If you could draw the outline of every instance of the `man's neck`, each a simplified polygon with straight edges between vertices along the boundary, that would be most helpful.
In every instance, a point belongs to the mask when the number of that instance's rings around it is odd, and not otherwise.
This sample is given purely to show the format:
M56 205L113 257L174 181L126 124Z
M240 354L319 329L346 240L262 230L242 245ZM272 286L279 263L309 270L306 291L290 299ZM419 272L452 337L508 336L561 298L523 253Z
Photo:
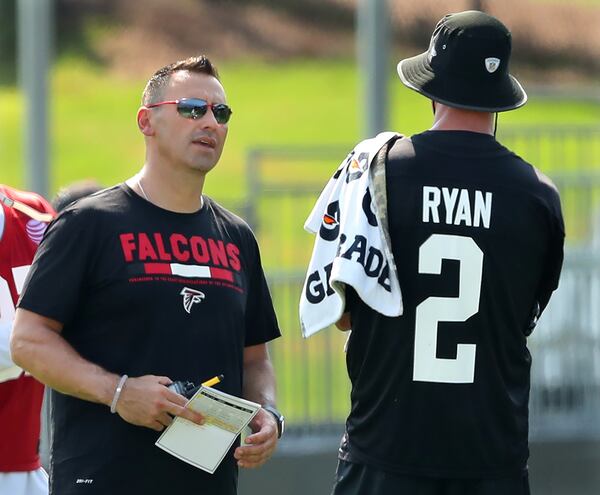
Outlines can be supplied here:
M198 211L202 206L202 193L205 175L194 171L164 171L158 167L154 167L146 163L137 175L127 180L127 184L139 195L148 201L164 209L178 213L192 213Z
M492 113L482 112L453 108L436 102L435 106L436 110L433 124L430 130L443 130L441 131L460 130L494 135L494 118Z

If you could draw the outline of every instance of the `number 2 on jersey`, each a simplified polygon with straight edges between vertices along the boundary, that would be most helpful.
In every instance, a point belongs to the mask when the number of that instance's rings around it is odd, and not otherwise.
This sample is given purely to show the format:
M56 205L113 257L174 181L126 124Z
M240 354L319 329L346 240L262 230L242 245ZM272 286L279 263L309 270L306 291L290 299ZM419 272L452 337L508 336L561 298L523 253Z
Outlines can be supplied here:
M476 344L457 344L456 358L437 358L438 322L464 322L479 311L483 261L483 253L472 238L453 235L434 234L422 244L419 250L419 273L441 275L442 259L456 260L460 261L459 278L459 296L455 298L443 297L428 297L416 307L416 316L413 381L445 383L474 383Z

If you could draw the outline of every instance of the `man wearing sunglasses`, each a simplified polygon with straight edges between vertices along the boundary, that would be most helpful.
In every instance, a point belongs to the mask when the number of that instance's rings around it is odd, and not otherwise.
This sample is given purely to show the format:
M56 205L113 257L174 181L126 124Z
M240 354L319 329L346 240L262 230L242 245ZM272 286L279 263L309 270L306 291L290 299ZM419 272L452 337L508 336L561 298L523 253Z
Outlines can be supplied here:
M140 172L130 180L69 205L49 228L33 266L17 312L12 348L15 361L53 389L53 429L51 487L53 495L163 493L235 494L237 490L237 467L258 467L272 455L282 430L282 418L275 408L274 379L266 344L280 334L261 264L257 243L247 224L202 193L206 175L217 163L224 147L231 111L214 65L203 55L171 64L157 71L145 88L136 121L146 143L146 160ZM264 405L251 424L253 431L242 446L234 446L212 476L162 451L153 445L161 432L177 415L202 425L204 417L184 407L187 399L166 387L173 381L193 381L198 383L222 373L225 378L219 389Z
M446 16L437 24L426 52L398 63L399 78L409 88L430 99L435 113L431 130L397 140L389 150L386 163L387 217L393 254L402 293L403 313L400 317L384 317L365 304L354 291L346 291L346 313L337 324L342 330L352 329L347 348L348 373L352 382L352 404L341 445L334 495L380 494L461 495L528 495L528 409L531 359L526 340L557 286L563 258L564 229L559 194L550 180L495 139L495 114L519 108L528 100L522 86L509 72L511 34L499 20L481 12L469 11Z

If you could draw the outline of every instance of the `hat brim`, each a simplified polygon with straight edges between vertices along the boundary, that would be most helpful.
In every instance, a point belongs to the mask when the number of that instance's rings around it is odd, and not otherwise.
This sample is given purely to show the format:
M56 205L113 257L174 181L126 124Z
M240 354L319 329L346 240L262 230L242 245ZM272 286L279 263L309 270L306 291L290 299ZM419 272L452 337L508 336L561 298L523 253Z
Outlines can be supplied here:
M442 77L435 73L428 60L429 52L399 61L397 71L401 80L406 86L431 99L452 107L487 112L500 112L512 110L523 106L527 101L527 95L519 82L510 74L491 83L487 84L484 91L481 85L459 77L446 75Z

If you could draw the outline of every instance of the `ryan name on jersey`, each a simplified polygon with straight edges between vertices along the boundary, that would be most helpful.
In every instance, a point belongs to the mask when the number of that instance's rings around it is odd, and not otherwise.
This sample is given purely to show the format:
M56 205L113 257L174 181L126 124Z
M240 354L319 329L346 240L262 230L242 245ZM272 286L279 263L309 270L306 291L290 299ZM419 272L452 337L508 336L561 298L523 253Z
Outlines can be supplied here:
M490 228L492 205L492 192L473 191L466 189L430 186L423 186L422 197L422 222L427 223L444 223L449 225Z

